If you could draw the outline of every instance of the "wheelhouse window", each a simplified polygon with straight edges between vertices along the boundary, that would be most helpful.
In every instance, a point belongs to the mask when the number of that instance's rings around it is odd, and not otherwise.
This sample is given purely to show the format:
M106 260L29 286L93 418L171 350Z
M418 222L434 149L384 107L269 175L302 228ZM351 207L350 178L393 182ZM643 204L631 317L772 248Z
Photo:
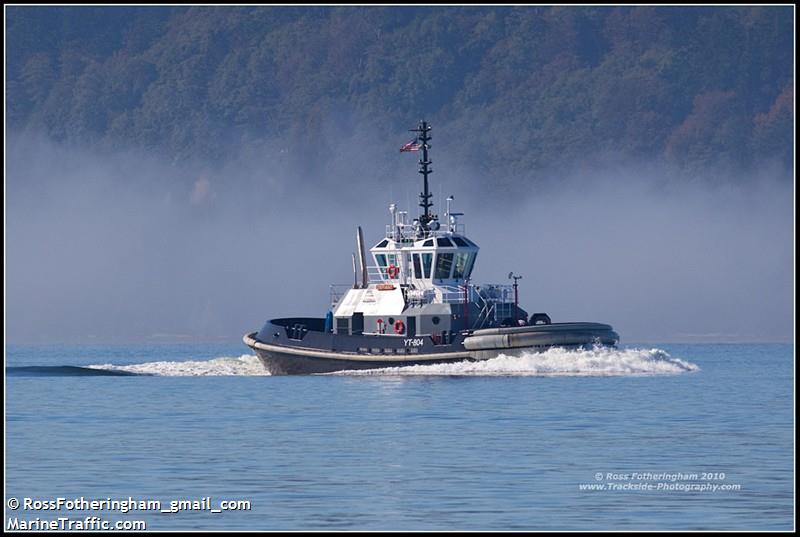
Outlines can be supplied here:
M379 271L383 278L387 278L387 267L392 265L397 266L397 259L396 254L375 254L375 258L378 264Z
M470 253L466 252L467 253L455 253L455 263L453 273L453 278L458 279L463 279L467 271Z
M431 271L433 255L432 253L424 253L420 254L424 271L424 278L431 278Z
M423 275L422 268L420 260L420 254L414 252L413 257L414 277L421 280L424 276Z
M374 247L376 248L385 248L388 243L388 239L385 239L383 240Z
M434 245L434 240L432 239L428 239L423 243L423 247L433 247Z
M437 245L440 247L453 247L453 244L449 239L445 238L438 238L437 241Z
M469 245L463 238L459 237L453 237L452 239L458 247L469 247Z
M470 278L474 265L477 253L475 252L471 252L467 261L465 273L465 278Z
M453 253L441 253L437 255L435 277L437 279L449 279L451 270L453 263Z

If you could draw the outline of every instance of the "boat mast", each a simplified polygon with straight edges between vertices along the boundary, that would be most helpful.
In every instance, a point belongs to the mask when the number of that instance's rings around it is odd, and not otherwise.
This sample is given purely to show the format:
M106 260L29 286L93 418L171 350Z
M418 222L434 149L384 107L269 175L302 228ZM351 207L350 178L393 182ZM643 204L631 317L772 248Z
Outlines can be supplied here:
M429 199L433 196L429 191L428 175L434 171L429 167L432 163L428 157L429 142L432 138L429 134L431 128L426 121L422 120L417 128L409 131L417 133L417 139L421 143L422 155L419 164L420 166L419 173L423 175L423 191L420 195L420 202L419 206L423 208L423 213L418 220L426 234L430 229L430 222L435 219L430 210L433 204Z

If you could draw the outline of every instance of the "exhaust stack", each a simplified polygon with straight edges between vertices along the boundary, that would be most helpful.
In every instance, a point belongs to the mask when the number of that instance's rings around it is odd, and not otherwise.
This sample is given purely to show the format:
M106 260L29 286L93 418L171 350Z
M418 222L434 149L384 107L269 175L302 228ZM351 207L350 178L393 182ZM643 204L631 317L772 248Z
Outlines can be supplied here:
M358 278L356 268L356 260L355 253L352 253L352 265L354 278L354 282L353 289L358 289L359 287Z
M366 258L365 254L364 245L363 233L362 228L358 225L357 232L357 244L359 255L360 266L361 274L361 288L368 288L368 276L366 266Z

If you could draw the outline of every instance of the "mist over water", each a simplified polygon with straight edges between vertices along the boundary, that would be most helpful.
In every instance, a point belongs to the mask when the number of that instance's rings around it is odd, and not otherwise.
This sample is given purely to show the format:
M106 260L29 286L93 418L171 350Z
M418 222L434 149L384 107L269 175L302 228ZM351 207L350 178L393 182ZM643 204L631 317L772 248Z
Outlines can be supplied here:
M225 163L174 164L143 153L67 147L35 137L16 136L8 143L6 187L6 336L12 342L172 341L235 340L247 331L257 330L268 317L299 315L323 316L328 308L328 284L352 282L350 254L355 248L355 227L362 224L368 246L382 238L391 200L416 215L419 186L415 155L398 154L404 133L395 140L367 139L357 158L343 149L323 171L300 171L284 157L279 143L262 155L240 156ZM435 147L432 186L437 213L444 215L443 199L454 194L453 211L465 212L466 234L482 248L473 281L505 283L509 270L523 275L519 299L528 312L547 311L554 321L596 321L611 323L626 343L649 341L790 341L793 334L793 184L783 171L766 166L756 173L698 175L687 181L653 165L603 163L595 169L545 171L538 186L492 191L492 180L460 163L449 162L444 145ZM456 134L436 131L434 136L451 138Z

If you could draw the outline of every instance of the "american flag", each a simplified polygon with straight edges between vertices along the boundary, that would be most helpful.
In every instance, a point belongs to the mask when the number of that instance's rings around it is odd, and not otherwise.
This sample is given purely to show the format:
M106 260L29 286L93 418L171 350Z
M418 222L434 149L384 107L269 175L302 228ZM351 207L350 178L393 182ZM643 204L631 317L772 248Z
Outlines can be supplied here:
M400 148L400 152L417 151L421 150L421 145L416 138L415 139L405 144Z

